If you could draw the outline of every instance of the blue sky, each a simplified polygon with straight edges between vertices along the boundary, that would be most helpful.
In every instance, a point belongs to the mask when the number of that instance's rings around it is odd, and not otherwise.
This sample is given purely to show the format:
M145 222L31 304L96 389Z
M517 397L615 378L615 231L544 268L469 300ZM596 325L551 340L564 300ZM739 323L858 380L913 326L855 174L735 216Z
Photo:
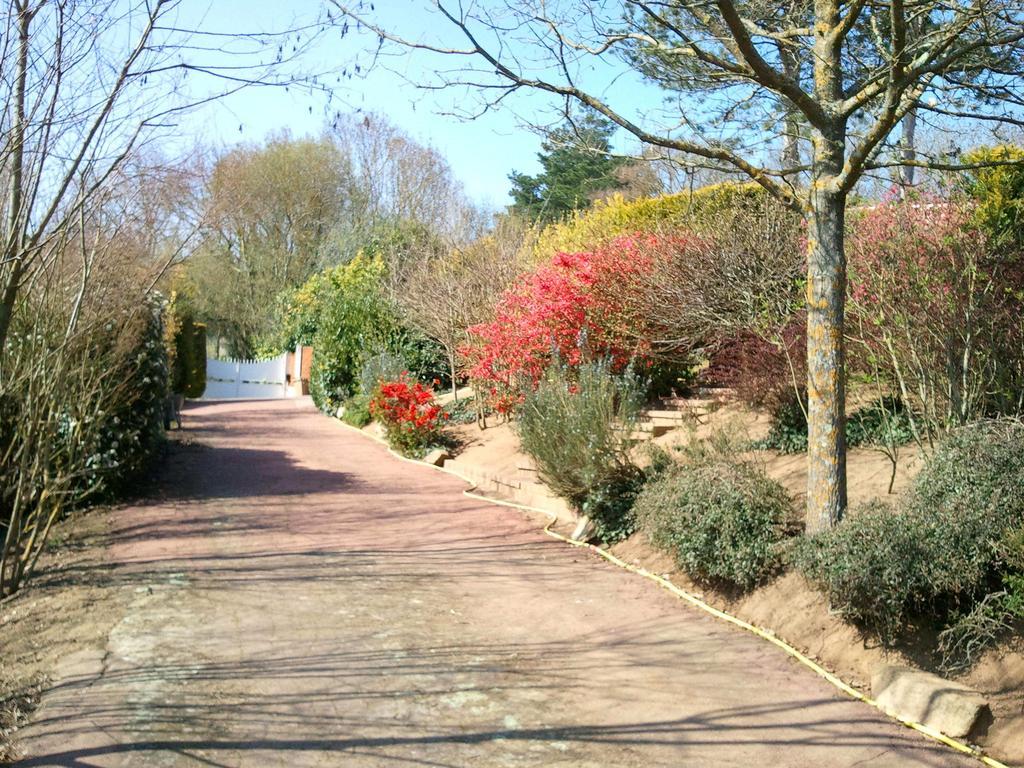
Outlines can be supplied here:
M403 79L423 81L436 66L449 63L424 53L389 58L387 64L399 74L378 67L364 76L344 80L344 87L337 92L330 109L379 111L423 143L431 145L444 154L474 200L496 208L508 204L508 173L514 170L535 174L539 167L536 158L541 138L525 126L526 121L550 122L551 109L557 105L544 94L519 94L509 107L468 122L442 113L467 104L473 96L454 90L436 92L420 90ZM323 97L271 88L253 88L191 115L182 127L185 134L222 148L240 141L258 142L271 132L287 129L294 135L319 133L327 121ZM292 17L314 15L323 7L315 0L221 0L208 4L192 1L196 4L183 7L182 14L201 11L203 15L185 19L190 23L200 23L205 31L266 31L288 23ZM416 0L376 0L376 15L388 25L412 37L451 37L450 24ZM339 31L329 31L318 43L306 63L325 69L366 64L367 35L348 34L343 40ZM636 101L642 97L655 100L659 97L649 89L637 89L637 83L617 82L614 86L622 100ZM609 84L620 72L610 70L590 73Z
M329 109L379 111L420 141L442 151L473 200L496 207L507 204L508 174L512 169L531 173L537 170L536 154L539 149L540 137L519 125L516 115L506 110L469 121L443 115L462 94L447 93L432 94L416 88L390 72L379 69L347 81L337 93ZM182 127L186 133L216 146L228 146L240 141L259 142L269 133L287 129L294 135L320 133L327 121L323 96L311 96L294 89L252 88L191 115ZM271 29L282 21L281 4L264 0L217 0L203 19L204 30L230 29L244 17L249 29ZM311 64L326 68L349 65L362 60L367 38L351 35L342 40L339 34L329 33L317 46ZM409 77L417 77L426 64L425 57L411 57L400 63ZM319 4L303 0L283 3L297 11L315 8ZM426 24L437 21L419 7L411 21ZM415 4L404 0L381 0L381 4L407 5L411 11Z

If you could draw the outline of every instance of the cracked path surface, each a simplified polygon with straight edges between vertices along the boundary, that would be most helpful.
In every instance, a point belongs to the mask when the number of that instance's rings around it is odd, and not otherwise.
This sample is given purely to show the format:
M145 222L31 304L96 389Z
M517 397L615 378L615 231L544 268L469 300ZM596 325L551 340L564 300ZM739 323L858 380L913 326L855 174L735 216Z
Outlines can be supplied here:
M536 519L464 497L459 479L391 458L383 448L301 404L265 401L204 404L186 411L186 427L195 442L175 449L152 500L113 512L107 565L83 575L131 592L130 608L110 634L105 649L66 657L22 741L28 766L52 766L741 766L970 766L975 764L883 719L872 709L845 698L775 648L682 605L652 584L542 536Z

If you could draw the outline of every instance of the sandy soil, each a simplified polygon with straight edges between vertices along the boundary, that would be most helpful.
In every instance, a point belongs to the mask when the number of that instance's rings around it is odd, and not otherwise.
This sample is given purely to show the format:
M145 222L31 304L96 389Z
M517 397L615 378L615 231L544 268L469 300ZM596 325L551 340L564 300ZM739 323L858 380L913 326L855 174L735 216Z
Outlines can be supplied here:
M834 689L771 646L682 605L646 581L539 535L537 520L464 497L460 480L397 460L360 434L289 402L203 404L186 415L190 431L204 447L177 450L153 499L110 514L104 562L73 565L69 576L131 597L101 647L86 645L60 659L31 723L19 732L26 765L131 766L655 766L969 766L973 763L893 724L868 707L837 695Z

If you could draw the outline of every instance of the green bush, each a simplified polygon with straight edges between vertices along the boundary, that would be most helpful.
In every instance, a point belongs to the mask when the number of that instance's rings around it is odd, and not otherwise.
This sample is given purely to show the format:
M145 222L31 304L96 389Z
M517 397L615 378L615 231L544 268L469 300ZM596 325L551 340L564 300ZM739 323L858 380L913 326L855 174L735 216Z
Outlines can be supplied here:
M192 330L192 339L190 345L190 367L184 391L186 397L196 399L202 397L206 388L206 367L207 359L206 334L207 326L202 323L193 323Z
M166 351L169 368L169 387L171 392L191 398L201 398L206 386L206 325L195 322L193 313L186 302L179 295L173 294L165 310L165 335Z
M1024 423L1017 420L1002 419L980 421L954 431L942 442L916 478L910 500L912 507L925 514L938 511L950 514L963 513L985 521L997 539L1007 531L1024 524Z
M876 506L851 516L834 529L806 540L793 552L793 563L826 592L835 611L876 633L885 643L892 643L911 619L918 617L945 623L968 614L990 593L998 589L1005 570L1002 540L1024 522L1024 428L1018 421L979 422L956 431L931 456L899 510Z
M381 382L398 380L402 375L408 371L408 366L404 359L388 351L384 351L370 356L363 362L359 376L359 392L369 398L375 391Z
M785 538L791 502L783 487L750 464L724 460L684 464L647 485L636 500L635 515L655 545L671 553L680 567L693 577L713 582L720 581L743 588L750 588L770 575L779 564L779 544Z
M629 457L631 437L643 405L644 383L630 371L615 376L608 361L583 363L573 371L559 364L552 366L534 391L527 393L517 415L516 425L523 449L537 464L539 476L556 494L570 503L576 511L589 517L596 527L596 535L606 541L615 541L629 535L634 527L630 509L632 499L642 482L642 474Z
M187 314L180 318L174 337L175 346L174 367L172 371L172 391L190 398L200 398L204 392L206 385L206 324L195 323L191 315Z
M920 518L878 504L854 511L836 528L801 541L791 552L791 561L813 583L825 592L832 608L845 618L866 627L888 643L893 642L905 623L910 606L921 603L930 591L925 573L927 527Z
M392 373L391 361L401 360L406 370L419 380L444 379L447 368L443 352L438 345L406 327L385 289L387 267L382 259L361 255L349 262L315 275L300 288L281 294L280 305L281 340L287 349L298 343L311 344L314 350L309 393L320 410L332 412L348 398L358 393L371 394L375 385L367 387L362 380L365 366L370 365L366 373L369 378L379 377L385 369L372 370L374 357L379 364L388 361L387 374Z
M323 410L332 411L357 391L362 364L368 354L388 347L387 342L397 323L383 292L384 265L382 261L358 257L351 262L318 276L308 295L300 290L304 308L316 317L316 326L312 341L314 350L310 387L314 402Z
M354 427L361 428L367 425L372 421L372 417L369 406L370 400L370 396L362 393L348 398L343 405L344 409L341 418L342 421Z

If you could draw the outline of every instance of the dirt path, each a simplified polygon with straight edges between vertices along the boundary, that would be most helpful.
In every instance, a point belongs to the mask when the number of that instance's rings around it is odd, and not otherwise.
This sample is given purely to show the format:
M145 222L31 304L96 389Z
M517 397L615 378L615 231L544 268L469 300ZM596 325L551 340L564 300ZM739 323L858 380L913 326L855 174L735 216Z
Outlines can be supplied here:
M64 659L23 739L27 765L98 766L687 766L965 766L974 765L880 718L870 708L846 699L772 647L685 607L649 583L538 535L537 524L517 512L468 500L458 479L396 460L374 443L292 402L207 404L186 412L186 426L198 445L177 449L154 500L112 514L108 564L77 576L118 584L132 599L101 651L82 651Z

